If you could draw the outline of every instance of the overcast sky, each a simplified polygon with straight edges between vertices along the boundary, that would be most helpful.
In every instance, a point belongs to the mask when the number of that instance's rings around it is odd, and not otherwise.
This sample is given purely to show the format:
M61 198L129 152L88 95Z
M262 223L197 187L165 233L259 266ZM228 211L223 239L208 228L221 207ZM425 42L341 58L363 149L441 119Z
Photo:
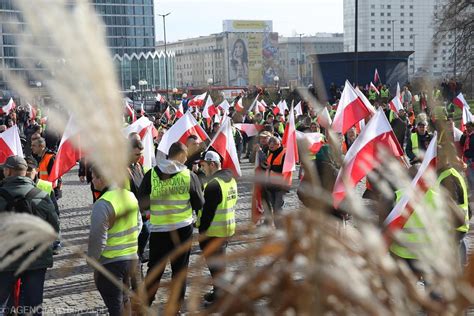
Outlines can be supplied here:
M157 15L172 12L166 19L167 42L176 41L176 40L222 32L222 21L228 19L273 20L273 30L284 36L291 36L297 33L313 34L319 32L343 32L343 0L155 0L156 32L157 40L163 41L163 19Z

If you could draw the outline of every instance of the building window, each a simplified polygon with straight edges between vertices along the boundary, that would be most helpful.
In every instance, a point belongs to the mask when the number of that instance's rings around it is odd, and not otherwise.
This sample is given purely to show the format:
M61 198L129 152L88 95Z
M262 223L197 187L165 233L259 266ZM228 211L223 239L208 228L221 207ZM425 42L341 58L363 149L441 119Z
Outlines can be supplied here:
M409 13L409 16L412 17L415 15L413 13Z
M389 13L388 11L387 16L390 17L391 15L390 11Z
M385 23L385 20L381 20L380 23L383 24Z
M387 28L387 31L390 32L391 32L391 28Z
M371 31L374 32L375 32L375 28L371 28Z
M413 9L413 5L410 5L409 8L412 9Z
M412 20L410 20L409 23L412 24L415 22Z
M383 47L386 45L383 43L380 44L382 48Z
M375 47L375 43L371 43L371 47Z
M404 12L401 12L400 15L401 16L403 17L404 16Z
M404 43L400 43L400 46L404 47Z
M375 20L371 20L371 23L372 25L375 24Z
M410 46L414 46L413 41L412 43L411 41Z
M404 32L404 28L400 28L400 31L403 32Z
M404 24L404 20L402 20L401 19L400 24Z
M415 30L412 28L409 29L411 33L412 32Z
M404 9L404 5L401 5L400 8L403 9Z
M382 35L381 34L380 39L385 39L385 37L386 36Z
M371 5L371 9L375 9L375 5Z
M380 31L383 32L384 32L385 29L384 28L380 28Z
M391 43L387 43L387 46L390 47L391 47Z
M388 34L387 39L391 39L391 35L389 35Z
M375 16L375 13L373 12L372 11L371 16Z
M382 12L381 11L380 16L384 16L384 12Z
M391 5L387 5L387 9L391 9Z
M380 7L381 9L385 9L385 5L383 3Z
M404 35L402 35L401 34L400 39L404 39Z
M375 39L375 35L373 35L372 34L371 39Z

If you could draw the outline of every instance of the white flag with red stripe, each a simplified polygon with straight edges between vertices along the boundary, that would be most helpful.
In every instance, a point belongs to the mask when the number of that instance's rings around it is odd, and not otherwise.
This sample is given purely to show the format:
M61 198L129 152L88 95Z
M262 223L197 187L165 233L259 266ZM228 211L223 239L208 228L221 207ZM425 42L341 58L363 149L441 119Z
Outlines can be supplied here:
M382 148L397 157L403 157L404 153L383 111L379 109L352 145L346 155L343 162L343 166L340 170L334 186L333 194L334 206L337 207L346 196L346 190L354 188L358 182L362 180L367 174L381 164L381 158L378 151ZM343 182L347 179L347 188Z
M375 83L379 83L381 82L380 79L380 77L377 69L376 67L374 74L373 82Z
M177 120L167 132L163 135L158 147L158 150L165 154L168 154L169 149L172 144L179 141L185 145L187 138L191 135L196 135L200 141L204 141L210 139L206 133L196 120L190 111L187 111L184 116Z
M380 94L380 92L375 85L371 82L370 83L369 89L376 92L378 94Z
M129 116L132 122L135 122L136 120L135 112L133 108L133 101L128 98L125 98L124 101L124 111L127 116Z
M237 123L233 125L242 132L243 132L249 137L251 137L256 135L264 128L262 127L264 126L260 125L245 123Z
M359 98L360 98L366 107L371 113L371 114L375 114L376 110L364 94L357 86L355 89L354 89Z
M204 93L199 95L198 95L192 99L188 101L188 106L200 107L204 105L205 97L206 99L207 92Z
M429 169L435 171L437 154L437 134L435 132L431 141L425 153L423 161L415 176L412 181L409 189L404 191L405 193L389 214L383 224L392 232L399 230L403 227L415 209L409 205L410 197L410 193L416 192L417 196L421 190L424 194L431 185L426 185L426 179L423 178Z
M218 108L222 109L225 112L223 113L228 113L229 111L230 105L226 99L224 99L218 106Z
M233 173L235 177L239 177L242 175L236 149L236 147L233 135L231 123L229 117L225 117L220 128L214 137L209 146L211 147L223 158L222 165L223 168L230 169Z
M145 129L145 133L143 138L142 136L142 143L144 147L143 154L143 166L145 170L149 170L150 169L156 165L155 154L155 149L153 141L153 131L154 127L155 126L151 125Z
M282 145L285 147L286 151L283 164L283 169L282 171L283 177L288 185L291 185L292 179L292 172L296 170L296 163L299 159L298 155L298 151L296 137L296 131L294 110L292 105L289 115L289 120L286 126L285 131L283 136Z
M366 117L372 114L372 109L367 107L358 95L350 83L346 80L345 84L332 125L333 130L340 133L344 134L352 127L357 123Z
M308 149L312 154L316 154L321 148L324 144L324 136L320 133L314 132L316 133L305 133L298 131L296 131L296 136L297 140L305 140L309 143Z
M153 124L147 117L143 116L142 117L130 125L124 128L123 131L124 135L128 137L129 134L133 132L138 133L143 140L143 138L146 132L146 129Z
M296 106L295 105L296 116L298 116L303 115L302 104L301 106L301 102L300 100Z
M241 96L235 103L234 101L235 109L238 112L243 112L244 110L243 103L243 99Z
M166 101L164 97L159 93L158 93L156 97L156 101L161 102L159 103L164 103Z
M8 115L12 110L16 108L16 105L12 98L10 98L9 102L4 106L0 108L0 115L5 114L3 115Z
M332 119L331 118L328 110L327 107L324 107L322 111L317 115L317 121L320 126L326 129L330 127L332 123Z
M398 82L397 85L396 96L390 101L389 106L392 111L398 114L399 111L404 109L403 107L401 94L400 91L400 86Z
M17 126L13 124L13 126L7 129L2 133L0 133L0 164L4 163L9 156L17 155L23 157L23 153L21 143Z
M465 129L465 125L470 122L474 122L474 117L470 110L468 106L462 108L462 112L461 127L461 131L465 132L464 131Z
M469 108L469 105L464 97L462 93L460 93L452 100L453 104L454 104L461 109L463 109L465 107Z
M169 106L167 106L166 111L165 109L164 116L167 118L168 122L171 118L171 115Z
M273 110L273 112L275 115L280 114L285 114L285 110L288 110L287 104L285 100L280 100L280 101Z
M71 116L65 129L57 152L52 169L48 177L48 181L53 182L69 171L72 168L76 165L77 161L82 158L82 152L80 146L80 132L79 128Z
M175 114L175 117L179 119L180 118L184 115L184 110L183 106L182 101L181 101Z
M213 117L213 116L217 114L217 110L214 104L210 95L209 95L207 99L204 107L202 113L203 118L209 119Z

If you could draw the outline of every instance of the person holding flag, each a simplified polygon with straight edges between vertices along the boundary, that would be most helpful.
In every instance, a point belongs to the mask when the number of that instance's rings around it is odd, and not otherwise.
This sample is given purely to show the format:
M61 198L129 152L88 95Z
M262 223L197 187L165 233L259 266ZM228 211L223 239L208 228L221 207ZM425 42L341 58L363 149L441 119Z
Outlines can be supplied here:
M409 136L407 140L406 150L406 154L410 160L411 163L417 162L418 158L417 157L421 150L425 152L430 141L431 141L432 135L428 132L427 127L428 123L424 120L420 120L417 125L416 131Z
M222 169L221 158L217 152L207 150L201 163L201 167L207 177L204 187L204 204L202 209L198 213L196 226L202 236L207 237L199 242L204 257L208 260L208 265L213 281L213 289L204 296L206 303L212 303L221 295L221 291L215 282L217 278L225 272L225 260L221 259L218 264L211 264L213 257L225 255L228 239L234 235L236 227L235 218L235 208L237 203L238 195L237 183L230 169Z

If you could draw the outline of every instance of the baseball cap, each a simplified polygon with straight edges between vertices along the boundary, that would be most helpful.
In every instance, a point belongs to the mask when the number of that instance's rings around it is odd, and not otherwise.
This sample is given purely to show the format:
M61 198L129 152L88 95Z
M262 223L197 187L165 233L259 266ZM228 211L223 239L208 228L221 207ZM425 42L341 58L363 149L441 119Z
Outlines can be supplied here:
M220 158L219 154L213 151L207 151L205 155L203 160L205 161L214 162L220 162Z
M4 164L1 165L2 168L6 168L18 170L26 170L28 166L25 159L17 155L15 155L7 158Z

